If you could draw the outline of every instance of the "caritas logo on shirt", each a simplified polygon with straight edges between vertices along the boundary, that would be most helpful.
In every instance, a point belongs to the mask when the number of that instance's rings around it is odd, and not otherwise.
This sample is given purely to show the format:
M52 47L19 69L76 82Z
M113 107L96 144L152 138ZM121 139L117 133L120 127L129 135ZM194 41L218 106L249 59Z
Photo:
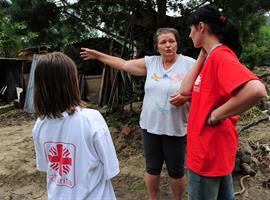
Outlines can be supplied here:
M201 74L199 74L194 84L193 90L196 92L200 92L201 78Z
M75 145L69 143L53 142L47 142L44 144L45 154L48 160L49 164L50 167L48 171L47 176L49 182L53 182L58 185L62 186L66 186L71 188L74 187L75 183L75 161L76 149Z

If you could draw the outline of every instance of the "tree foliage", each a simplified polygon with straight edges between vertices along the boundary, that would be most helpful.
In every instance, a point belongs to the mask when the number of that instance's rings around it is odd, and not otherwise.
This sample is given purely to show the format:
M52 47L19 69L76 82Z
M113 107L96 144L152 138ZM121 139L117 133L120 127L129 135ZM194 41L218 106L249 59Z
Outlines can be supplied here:
M25 39L23 45L31 45L48 44L56 47L59 49L73 42L80 41L90 37L95 36L101 33L131 47L136 46L139 51L143 54L152 54L154 51L152 37L157 28L162 27L174 27L179 30L181 37L180 51L192 56L196 55L191 42L188 38L189 29L186 23L189 14L198 7L207 3L212 3L224 10L224 14L233 20L239 25L242 39L245 45L254 41L250 35L257 35L261 26L265 24L265 12L270 10L270 1L260 0L254 0L250 1L242 0L212 0L208 1L204 0L192 0L188 1L180 0L80 0L73 2L66 0L15 0L5 1L1 0L0 3L1 8L10 21L10 25L17 35ZM173 11L177 13L177 16L169 16L167 11Z
M248 64L250 68L254 68L256 66L270 66L270 26L266 25L261 27L260 28L258 34L252 36L249 42L243 45L244 46L244 50L242 55L241 58L243 62Z
M113 39L127 48L123 48L122 55L129 55L130 51L137 50L139 56L155 53L153 46L153 35L158 28L163 27L175 27L179 32L181 37L179 46L180 52L195 58L199 51L194 49L192 42L188 37L189 31L187 20L191 12L203 5L209 3L217 5L223 12L225 16L233 20L239 27L241 37L244 49L241 60L250 67L270 64L270 19L267 20L265 13L270 11L270 0L189 0L85 0L4 0L0 0L0 56L11 57L15 57L22 48L44 45L49 45L52 49L59 50L63 50L75 60L79 57L79 47L71 44L75 43L80 44L86 44L88 38L99 36L105 36ZM143 90L142 87L144 80L140 79L136 81L132 80L134 96L123 99L140 99ZM124 93L118 94L123 97L128 96ZM173 11L175 15L168 15Z

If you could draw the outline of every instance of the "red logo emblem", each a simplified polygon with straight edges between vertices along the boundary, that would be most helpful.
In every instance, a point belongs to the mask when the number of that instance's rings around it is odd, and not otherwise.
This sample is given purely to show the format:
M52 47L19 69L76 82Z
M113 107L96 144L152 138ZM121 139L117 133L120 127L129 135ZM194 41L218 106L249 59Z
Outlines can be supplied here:
M70 156L70 153L68 149L67 148L63 148L63 145L61 144L57 144L55 149L55 146L50 148L48 158L51 164L50 165L51 168L56 171L59 171L59 175L61 176L64 174L68 174L70 170L72 163L72 159L68 156Z

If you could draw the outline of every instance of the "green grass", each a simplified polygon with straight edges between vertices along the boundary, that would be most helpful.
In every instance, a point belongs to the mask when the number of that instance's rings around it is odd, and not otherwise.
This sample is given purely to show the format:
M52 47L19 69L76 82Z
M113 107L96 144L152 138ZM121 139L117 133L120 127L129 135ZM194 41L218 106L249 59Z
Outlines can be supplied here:
M144 180L139 180L135 182L132 186L132 191L137 191L146 190L146 186Z

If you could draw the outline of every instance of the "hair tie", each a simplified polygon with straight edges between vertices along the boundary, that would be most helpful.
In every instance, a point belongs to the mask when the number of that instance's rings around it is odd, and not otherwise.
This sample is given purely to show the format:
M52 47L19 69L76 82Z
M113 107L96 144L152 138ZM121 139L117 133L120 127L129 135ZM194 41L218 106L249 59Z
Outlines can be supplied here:
M224 24L226 20L226 17L222 15L221 14L220 19Z

